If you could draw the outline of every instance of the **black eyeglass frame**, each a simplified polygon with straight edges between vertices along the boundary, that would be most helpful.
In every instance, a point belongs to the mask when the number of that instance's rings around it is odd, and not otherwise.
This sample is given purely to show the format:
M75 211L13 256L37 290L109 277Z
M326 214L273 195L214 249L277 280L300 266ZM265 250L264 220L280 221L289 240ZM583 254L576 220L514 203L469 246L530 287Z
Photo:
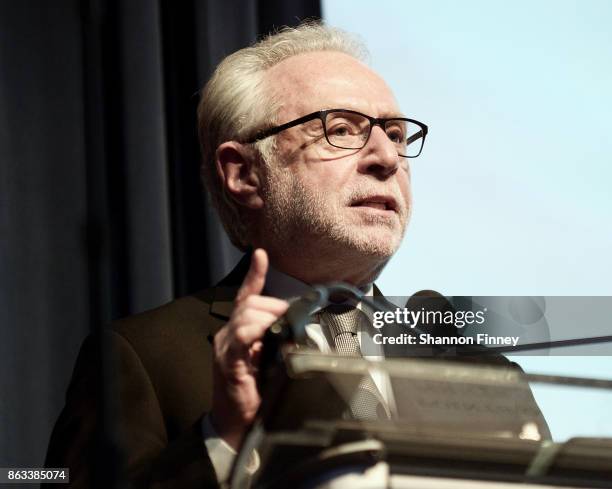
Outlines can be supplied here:
M419 151L417 155L413 156L402 155L398 153L399 156L407 158L416 158L421 154L428 131L428 126L421 122L413 119L399 117L381 118L375 118L354 110L338 108L340 109L334 109L322 110L311 113L289 122L283 124L259 131L251 138L245 141L246 144L251 144L281 132L292 127L317 119L321 120L326 140L331 146L342 149L354 149L359 150L366 146L370 138L373 127L378 126L385 131L385 124L390 121L400 121L409 122L418 125L422 130L422 143ZM335 112L344 112L359 115L365 118L370 122L368 135L363 144L360 148L352 148L344 147L331 143L327 133L326 119L327 115ZM406 140L406 146L420 138L421 133L417 133Z

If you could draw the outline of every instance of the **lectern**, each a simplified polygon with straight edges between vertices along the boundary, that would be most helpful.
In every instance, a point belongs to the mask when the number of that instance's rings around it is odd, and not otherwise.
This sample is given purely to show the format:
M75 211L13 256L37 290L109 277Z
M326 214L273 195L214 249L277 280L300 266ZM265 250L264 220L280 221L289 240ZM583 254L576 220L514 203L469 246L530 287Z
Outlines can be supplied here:
M564 443L553 443L545 420L532 395L529 382L577 383L585 387L612 390L612 382L527 374L510 362L503 366L481 362L474 363L425 358L391 359L379 362L364 359L326 355L304 349L287 347L283 354L283 361L267 374L260 413L236 461L231 479L231 489L305 489L342 488L359 489L398 488L475 488L612 487L612 440L603 438L572 439ZM388 383L385 399L392 413L391 419L359 420L347 415L351 400L364 375L374 375ZM260 467L252 474L245 468L254 456Z

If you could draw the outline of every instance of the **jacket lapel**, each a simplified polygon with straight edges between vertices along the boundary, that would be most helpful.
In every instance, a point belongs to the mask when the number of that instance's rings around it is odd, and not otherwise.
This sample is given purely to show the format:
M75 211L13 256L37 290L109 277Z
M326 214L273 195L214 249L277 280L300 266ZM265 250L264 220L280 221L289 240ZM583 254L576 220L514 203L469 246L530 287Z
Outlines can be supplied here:
M224 321L220 323L211 330L211 335L215 335L217 332L225 323L229 318L233 309L233 303L239 288L243 281L249 269L251 259L252 251L248 251L241 259L231 272L215 286L214 292L210 309L210 315Z

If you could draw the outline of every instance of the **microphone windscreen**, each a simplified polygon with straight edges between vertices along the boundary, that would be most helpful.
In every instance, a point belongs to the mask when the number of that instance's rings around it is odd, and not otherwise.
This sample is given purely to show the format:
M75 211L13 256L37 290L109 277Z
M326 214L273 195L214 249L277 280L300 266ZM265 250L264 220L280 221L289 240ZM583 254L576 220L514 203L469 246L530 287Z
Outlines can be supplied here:
M416 312L421 311L420 319L416 325L420 330L433 336L457 336L457 330L452 323L449 324L448 318L454 315L455 310L449 300L444 296L438 292L433 290L422 290L413 294L407 301L405 306L408 310Z

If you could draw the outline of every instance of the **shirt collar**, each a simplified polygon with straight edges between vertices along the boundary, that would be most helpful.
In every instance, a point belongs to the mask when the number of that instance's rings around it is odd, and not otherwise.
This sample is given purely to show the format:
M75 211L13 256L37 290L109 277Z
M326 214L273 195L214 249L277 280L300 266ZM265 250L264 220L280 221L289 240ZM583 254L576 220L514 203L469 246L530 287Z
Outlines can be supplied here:
M296 278L282 272L270 265L266 278L266 284L264 290L264 295L275 297L291 302L307 293L311 289L310 285L303 282ZM364 295L369 297L373 296L373 284L367 284L363 289L366 291Z

